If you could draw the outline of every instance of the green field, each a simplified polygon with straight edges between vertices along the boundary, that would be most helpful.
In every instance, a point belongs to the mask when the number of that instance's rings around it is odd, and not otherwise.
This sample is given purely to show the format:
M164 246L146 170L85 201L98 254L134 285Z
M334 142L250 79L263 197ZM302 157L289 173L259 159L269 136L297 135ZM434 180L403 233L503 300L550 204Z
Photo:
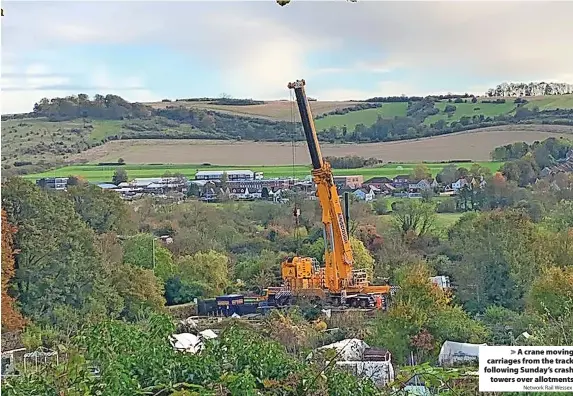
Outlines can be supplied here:
M379 116L392 119L396 116L406 116L407 107L407 103L403 102L396 103L385 103L379 108L366 109L357 111L352 111L342 115L330 115L324 118L315 120L315 124L318 131L331 128L332 127L341 127L346 126L349 130L353 130L356 125L361 124L368 126L373 125L377 120Z
M482 103L479 102L475 103L448 103L447 101L436 103L435 107L440 110L440 113L435 115L430 116L425 119L424 124L429 125L441 119L450 122L459 120L464 116L471 117L475 115L484 115L484 117L493 117L505 114L511 113L515 110L516 106L513 102L513 100L508 100L507 102L502 104ZM450 115L444 112L444 110L447 105L452 105L456 107L456 111Z
M457 103L445 101L438 102L434 105L441 113L426 118L424 124L429 125L441 119L450 122L459 120L464 116L483 115L486 117L493 117L505 114L510 114L514 112L517 106L514 102L515 98L509 96L504 104L487 103L483 103L482 100L495 100L491 98L480 98L477 103L472 103L469 98L467 103ZM379 115L385 118L392 118L396 116L406 116L407 107L407 103L402 102L400 103L384 103L382 108L355 111L342 115L330 115L315 121L316 126L318 131L334 127L338 127L347 126L351 131L357 124L363 124L368 127L375 123ZM525 106L529 108L537 107L541 110L568 109L573 109L573 95L556 95L554 96L549 96L526 98L529 102ZM443 112L447 105L452 105L456 106L456 111L450 115Z
M198 170L218 170L247 169L264 172L264 178L287 177L294 176L301 179L310 174L310 166L298 165L294 167L290 165L284 166L204 166L193 164L184 165L178 164L151 164L147 165L126 165L121 168L126 170L130 179L138 178L161 177L167 172L179 173L192 178ZM92 182L102 182L111 181L113 173L117 167L113 166L83 165L74 165L36 174L22 176L25 178L34 180L44 177L54 177L81 176ZM417 164L409 164L386 164L381 166L355 169L334 169L334 175L363 175L365 180L377 176L385 176L391 178L399 174L409 174ZM429 163L428 167L434 176L448 164L441 163ZM495 172L501 167L502 162L480 162L479 164L488 168ZM471 163L461 163L457 165L470 168Z
M437 213L433 228L432 233L444 239L447 238L447 234L449 229L462 217L464 213ZM389 214L379 216L380 222L385 226L392 226L393 217ZM397 201L410 198L391 198L388 200ZM436 197L435 200L437 201L442 197Z
M573 94L568 95L560 95L539 97L535 98L525 105L525 107L530 108L537 107L541 110L567 109L573 109Z

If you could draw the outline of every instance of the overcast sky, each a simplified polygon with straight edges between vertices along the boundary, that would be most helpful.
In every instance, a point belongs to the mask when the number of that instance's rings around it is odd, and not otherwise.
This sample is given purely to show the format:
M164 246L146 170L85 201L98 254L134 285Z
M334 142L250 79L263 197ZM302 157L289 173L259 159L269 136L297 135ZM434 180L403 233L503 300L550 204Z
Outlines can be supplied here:
M187 2L61 2L3 1L5 15L2 19L2 113L28 112L40 98L82 93L118 94L131 101L146 101L225 94L262 99L288 98L287 82L299 78L307 79L308 94L321 100L362 99L366 97L455 92L480 93L504 81L526 82L535 81L573 82L573 2L519 2L465 1L430 2L316 1L294 0L283 8L272 0L246 2L193 1Z

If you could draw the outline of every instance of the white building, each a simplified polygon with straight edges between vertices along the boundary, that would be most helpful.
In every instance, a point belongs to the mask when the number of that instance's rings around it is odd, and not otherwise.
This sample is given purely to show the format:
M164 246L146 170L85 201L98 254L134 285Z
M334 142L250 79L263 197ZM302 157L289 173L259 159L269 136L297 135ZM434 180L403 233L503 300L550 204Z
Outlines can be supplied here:
M196 180L221 180L225 172L229 181L240 180L259 180L263 179L263 172L254 172L250 170L230 170L226 171L220 170L222 171L200 171L196 172L195 177Z

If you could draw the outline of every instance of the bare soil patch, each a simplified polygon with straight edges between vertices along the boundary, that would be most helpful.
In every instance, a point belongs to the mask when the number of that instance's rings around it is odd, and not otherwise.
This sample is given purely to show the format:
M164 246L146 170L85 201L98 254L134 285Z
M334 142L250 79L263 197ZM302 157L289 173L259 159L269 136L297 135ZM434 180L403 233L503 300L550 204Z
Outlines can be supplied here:
M401 162L438 161L457 159L468 159L476 161L490 161L490 153L495 147L519 141L531 142L552 137L571 137L573 127L566 126L532 125L509 126L485 128L477 130L415 140L378 143L356 144L322 144L322 153L326 156L337 156L354 155L379 158L384 161ZM125 140L110 142L102 146L91 149L78 155L76 159L85 159L89 161L115 161L121 157L128 163L208 163L222 165L292 165L292 143L260 142L243 141L239 142L204 140ZM306 146L303 142L296 142L295 163L308 164L310 160Z

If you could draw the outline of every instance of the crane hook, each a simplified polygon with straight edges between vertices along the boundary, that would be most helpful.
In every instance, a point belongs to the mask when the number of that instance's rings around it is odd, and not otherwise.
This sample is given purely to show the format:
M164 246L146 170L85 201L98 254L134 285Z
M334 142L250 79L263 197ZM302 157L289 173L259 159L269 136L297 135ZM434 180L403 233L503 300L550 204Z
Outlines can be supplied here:
M284 6L290 3L290 0L276 0L276 3L280 5L280 6Z

